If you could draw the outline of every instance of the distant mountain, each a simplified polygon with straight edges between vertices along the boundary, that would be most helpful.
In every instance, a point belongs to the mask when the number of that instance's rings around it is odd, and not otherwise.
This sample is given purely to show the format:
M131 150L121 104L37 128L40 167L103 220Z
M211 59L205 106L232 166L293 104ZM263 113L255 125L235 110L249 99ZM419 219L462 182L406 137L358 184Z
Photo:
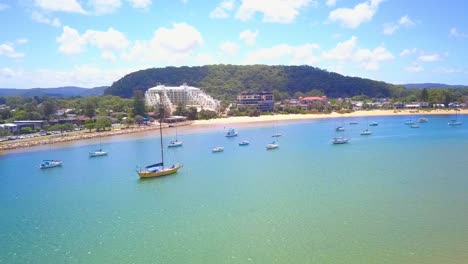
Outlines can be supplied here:
M313 90L318 90L330 97L350 97L356 95L366 95L370 97L391 97L394 91L405 89L403 87L363 78L344 76L336 73L305 65L300 66L234 65L209 65L205 66L153 68L130 73L114 83L106 90L105 94L120 96L126 98L132 97L134 91L139 90L144 92L148 89L155 86L159 83L170 86L178 86L184 83L201 88L216 99L223 99L234 100L239 93L245 91L251 92L268 91L292 95L298 92L307 93Z
M0 96L6 97L11 96L34 97L34 96L65 97L83 97L103 95L104 90L109 87L105 86L92 88L84 88L80 87L68 86L69 87L47 88L38 88L22 89L4 88L0 88Z
M410 89L422 89L427 88L425 89L442 88L468 88L468 86L466 85L451 85L436 83L416 83L414 84L402 84L405 88Z

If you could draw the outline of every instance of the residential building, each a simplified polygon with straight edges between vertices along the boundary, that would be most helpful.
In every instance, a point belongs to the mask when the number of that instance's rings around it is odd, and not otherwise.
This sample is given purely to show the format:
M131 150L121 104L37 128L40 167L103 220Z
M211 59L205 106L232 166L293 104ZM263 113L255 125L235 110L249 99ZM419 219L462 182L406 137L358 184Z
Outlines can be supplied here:
M253 106L257 108L259 110L263 112L272 112L274 109L274 97L272 93L271 92L267 92L263 91L265 92L254 93L248 92L243 92L237 96L237 105L240 106Z
M214 99L200 89L195 87L189 86L185 83L178 87L172 87L161 85L148 89L145 94L145 98L147 105L152 106L158 108L162 105L172 114L176 109L177 105L181 105L185 107L196 107L199 112L202 109L214 111L218 111L220 105L219 101Z

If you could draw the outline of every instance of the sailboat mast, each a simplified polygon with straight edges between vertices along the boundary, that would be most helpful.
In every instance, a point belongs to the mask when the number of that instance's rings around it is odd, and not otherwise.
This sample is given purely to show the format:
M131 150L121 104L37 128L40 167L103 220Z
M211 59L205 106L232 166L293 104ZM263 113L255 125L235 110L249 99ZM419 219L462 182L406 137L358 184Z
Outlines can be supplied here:
M162 132L162 116L159 121L160 131L160 145L161 153L163 168L164 166L164 160L163 147Z

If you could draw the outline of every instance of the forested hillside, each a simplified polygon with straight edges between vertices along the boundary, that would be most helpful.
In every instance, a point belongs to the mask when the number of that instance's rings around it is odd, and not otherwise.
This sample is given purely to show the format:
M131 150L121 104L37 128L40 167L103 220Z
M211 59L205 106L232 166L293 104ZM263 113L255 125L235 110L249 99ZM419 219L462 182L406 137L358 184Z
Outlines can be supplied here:
M357 77L349 77L310 66L276 66L256 65L246 66L224 65L211 65L198 67L177 67L153 68L139 71L129 74L117 81L105 91L105 94L130 98L135 90L144 91L159 84L178 86L184 83L201 88L217 99L234 99L237 94L243 91L270 91L285 95L293 96L296 92L307 93L313 90L319 91L330 97L350 97L356 95L365 95L371 97L389 97L393 95L398 95L403 91L404 87Z

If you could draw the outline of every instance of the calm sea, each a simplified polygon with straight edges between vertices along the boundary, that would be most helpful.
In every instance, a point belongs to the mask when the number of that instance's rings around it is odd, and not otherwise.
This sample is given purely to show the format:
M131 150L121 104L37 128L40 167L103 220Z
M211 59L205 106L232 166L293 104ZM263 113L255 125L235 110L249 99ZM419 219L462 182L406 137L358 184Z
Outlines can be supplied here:
M394 263L429 264L468 263L468 117L460 117L466 123L459 127L447 126L451 116L428 116L429 122L412 129L404 123L409 117L382 117L320 120L240 129L238 138L224 138L223 126L206 133L178 134L185 146L175 149L166 149L166 165L180 160L184 166L177 175L140 181L135 171L136 167L156 162L160 159L158 131L154 131L139 139L103 141L103 149L110 152L106 157L89 158L88 153L100 144L59 148L53 146L40 151L4 155L0 157L0 263L217 263ZM348 145L332 145L330 139L335 136L334 127L345 124L346 131L340 133L352 139ZM38 169L41 159L63 159L63 167L44 170ZM271 151L264 150L277 130L284 135L278 139L281 148ZM367 122L379 122L371 136L359 136ZM213 154L210 149L216 146L225 146L224 152ZM250 140L251 146L240 147L236 144L243 139ZM165 144L175 135L165 135ZM348 125L351 120L359 121L358 125Z

